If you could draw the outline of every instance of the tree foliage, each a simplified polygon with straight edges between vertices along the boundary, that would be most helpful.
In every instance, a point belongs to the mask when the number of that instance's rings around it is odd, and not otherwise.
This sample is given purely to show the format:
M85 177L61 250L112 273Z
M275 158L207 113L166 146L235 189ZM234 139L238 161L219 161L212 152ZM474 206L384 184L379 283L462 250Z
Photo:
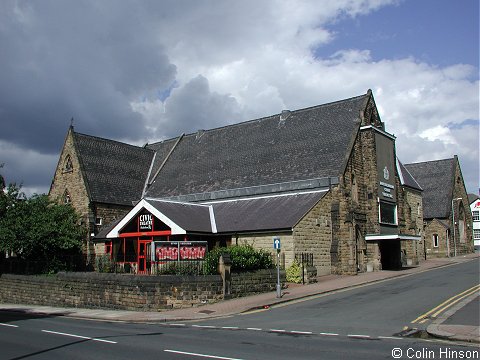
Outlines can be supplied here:
M27 199L16 184L10 184L0 192L0 251L15 255L19 260L42 263L41 272L53 272L61 270L71 269L81 253L82 240L85 234L84 229L78 223L79 218L71 205L58 204L51 202L47 195L34 195Z

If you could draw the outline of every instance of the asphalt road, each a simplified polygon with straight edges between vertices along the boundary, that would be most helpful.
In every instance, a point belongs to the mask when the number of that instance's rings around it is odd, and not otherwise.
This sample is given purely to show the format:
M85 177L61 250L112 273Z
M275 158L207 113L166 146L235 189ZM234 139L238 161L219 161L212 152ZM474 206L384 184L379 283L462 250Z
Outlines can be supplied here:
M61 317L35 316L12 312L0 312L0 359L197 359L201 358L222 359L406 359L448 359L461 353L463 358L479 358L478 345L473 347L443 342L401 337L397 334L405 327L426 326L432 319L420 317L444 302L447 306L451 298L478 284L479 280L479 259L473 261L397 279L360 287L289 304L268 310L208 321L173 324L135 324L89 321Z

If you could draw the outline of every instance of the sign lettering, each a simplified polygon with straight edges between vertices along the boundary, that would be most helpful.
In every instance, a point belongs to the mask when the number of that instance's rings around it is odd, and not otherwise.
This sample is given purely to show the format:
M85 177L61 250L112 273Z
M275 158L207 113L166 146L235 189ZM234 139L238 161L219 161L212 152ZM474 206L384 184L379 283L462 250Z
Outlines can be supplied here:
M207 242L155 242L155 261L174 261L203 260L207 252Z
M153 228L153 216L150 214L141 214L139 217L139 230L142 231L149 230L150 232Z

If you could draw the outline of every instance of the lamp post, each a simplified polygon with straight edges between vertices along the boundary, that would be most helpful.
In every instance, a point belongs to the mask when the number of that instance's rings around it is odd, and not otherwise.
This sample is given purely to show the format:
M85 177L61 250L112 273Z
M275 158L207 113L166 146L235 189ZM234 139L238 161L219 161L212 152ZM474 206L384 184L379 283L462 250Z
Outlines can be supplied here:
M456 247L455 230L455 223L454 206L454 201L461 200L463 199L460 197L458 198L456 198L452 199L452 204L451 202L452 210L452 217L453 235L454 252L454 256L455 258L457 254Z

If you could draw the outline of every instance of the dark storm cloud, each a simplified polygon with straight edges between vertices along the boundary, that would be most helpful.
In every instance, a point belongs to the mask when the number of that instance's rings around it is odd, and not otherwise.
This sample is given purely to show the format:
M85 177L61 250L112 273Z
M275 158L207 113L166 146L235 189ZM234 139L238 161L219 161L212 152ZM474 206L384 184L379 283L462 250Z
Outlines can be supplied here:
M219 94L215 92L211 92L208 81L205 77L199 75L180 88L173 91L166 103L166 114L168 117L163 125L158 127L158 135L163 136L172 137L177 136L182 133L190 133L200 129L211 129L229 123L233 123L242 120L240 107L235 99L228 95Z
M134 140L143 136L145 129L144 119L130 108L130 102L142 97L154 96L156 92L168 87L175 80L176 68L169 60L162 47L155 39L155 34L145 13L137 7L121 8L121 3L99 2L99 4L84 2L43 1L39 2L19 2L7 1L0 4L0 42L3 46L0 61L0 117L2 125L0 140L12 142L22 147L33 149L43 153L58 153L71 117L75 118L79 131L112 138L125 138Z

